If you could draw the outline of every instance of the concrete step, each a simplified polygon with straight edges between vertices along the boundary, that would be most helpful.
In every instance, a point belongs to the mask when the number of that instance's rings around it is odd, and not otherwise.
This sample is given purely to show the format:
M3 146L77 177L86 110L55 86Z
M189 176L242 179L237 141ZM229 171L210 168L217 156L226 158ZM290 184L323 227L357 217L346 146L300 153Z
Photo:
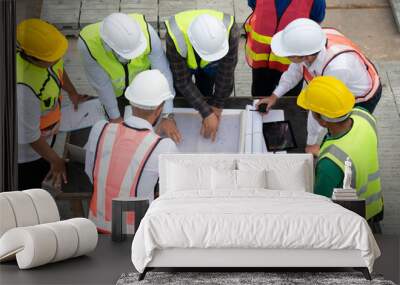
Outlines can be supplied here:
M80 19L80 28L82 28L89 24L96 23L101 21L107 16L112 13L119 12L120 8L120 0L82 0L81 14Z
M388 7L389 5L388 1L386 0L326 0L326 5L328 9L343 8L357 9L362 8L360 9L367 8L379 8Z
M79 28L79 21L81 4L81 0L43 0L41 13L40 18L54 25L62 32L66 35L77 35Z
M158 29L158 0L121 0L120 7L120 12L128 14L132 13L136 13L143 14L145 17L148 23L150 23L157 31Z

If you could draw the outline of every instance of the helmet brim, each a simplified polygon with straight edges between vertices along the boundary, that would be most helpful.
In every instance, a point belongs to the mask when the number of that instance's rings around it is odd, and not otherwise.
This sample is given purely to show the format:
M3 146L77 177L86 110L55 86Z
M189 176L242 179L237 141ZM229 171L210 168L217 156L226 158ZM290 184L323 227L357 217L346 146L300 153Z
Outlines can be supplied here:
M306 91L304 88L300 93L297 98L297 105L302 108L306 110L309 110L309 107L306 101Z
M211 54L206 54L204 53L200 50L196 49L196 48L193 44L193 47L198 55L200 56L200 58L206 61L211 62L217 61L221 59L225 56L226 56L229 51L229 44L227 39L226 42L225 40L223 46L218 52Z
M321 42L319 46L315 49L301 52L300 51L295 53L286 49L283 39L283 31L280 31L272 37L271 44L271 49L274 54L280 57L299 56L304 56L311 55L317 53L321 51L325 45L326 40L322 41Z
M137 96L134 95L132 91L132 87L130 85L125 92L124 97L129 101L131 105L145 110L153 110L155 109L164 102L166 101L174 98L174 96L171 92L167 92L161 95L158 101L157 102L148 100L150 101L143 100L139 102L137 99Z
M334 119L342 117L349 113L353 109L355 101L349 102L345 107L344 105L343 110L339 111L340 110L329 111L320 107L319 107L314 104L310 103L307 99L307 90L303 89L297 98L297 105L303 109L318 113L330 119ZM329 112L324 112L327 111Z

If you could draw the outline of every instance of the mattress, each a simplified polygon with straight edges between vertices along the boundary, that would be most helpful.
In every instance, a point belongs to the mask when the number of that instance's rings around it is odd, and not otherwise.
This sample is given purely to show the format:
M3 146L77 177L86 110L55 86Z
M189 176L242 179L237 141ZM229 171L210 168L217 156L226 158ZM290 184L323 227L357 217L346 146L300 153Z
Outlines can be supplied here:
M359 250L366 266L371 271L376 258L380 256L380 251L365 219L333 202L328 198L310 193L297 191L284 191L261 189L243 189L239 191L222 191L208 195L204 192L195 191L173 192L163 195L153 202L141 223L132 243L132 261L136 269L140 272L153 260L155 250L178 248L183 249L237 249L241 248L250 249L321 249L344 250Z

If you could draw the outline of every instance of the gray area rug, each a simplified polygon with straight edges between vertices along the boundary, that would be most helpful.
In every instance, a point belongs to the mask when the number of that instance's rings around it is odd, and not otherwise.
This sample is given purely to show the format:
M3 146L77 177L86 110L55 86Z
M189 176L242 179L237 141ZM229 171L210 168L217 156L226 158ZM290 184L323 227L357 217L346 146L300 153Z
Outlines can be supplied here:
M372 275L373 281L366 280L360 272L323 272L319 273L303 272L281 272L277 273L271 272L206 272L148 272L144 280L138 281L139 273L134 273L122 274L116 285L132 285L136 284L141 285L151 284L164 285L162 284L177 285L195 284L232 285L260 284L283 285L311 284L324 285L356 285L360 284L387 285L396 285L391 281L384 280L381 276Z

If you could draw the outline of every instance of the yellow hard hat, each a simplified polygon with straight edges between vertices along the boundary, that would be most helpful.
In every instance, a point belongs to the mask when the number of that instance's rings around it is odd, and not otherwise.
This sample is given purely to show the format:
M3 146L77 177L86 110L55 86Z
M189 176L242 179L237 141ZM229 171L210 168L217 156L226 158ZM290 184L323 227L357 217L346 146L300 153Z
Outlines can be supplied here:
M300 94L297 99L297 104L301 107L319 114L323 115L324 117L333 119L342 117L348 114L353 109L355 102L354 96L343 82L332 76L320 76L314 78L304 90Z
M28 55L47 62L53 62L59 60L66 53L68 46L68 42L65 36L59 32L57 28L50 24L40 19L27 19L20 23L17 28L17 43L24 53Z

